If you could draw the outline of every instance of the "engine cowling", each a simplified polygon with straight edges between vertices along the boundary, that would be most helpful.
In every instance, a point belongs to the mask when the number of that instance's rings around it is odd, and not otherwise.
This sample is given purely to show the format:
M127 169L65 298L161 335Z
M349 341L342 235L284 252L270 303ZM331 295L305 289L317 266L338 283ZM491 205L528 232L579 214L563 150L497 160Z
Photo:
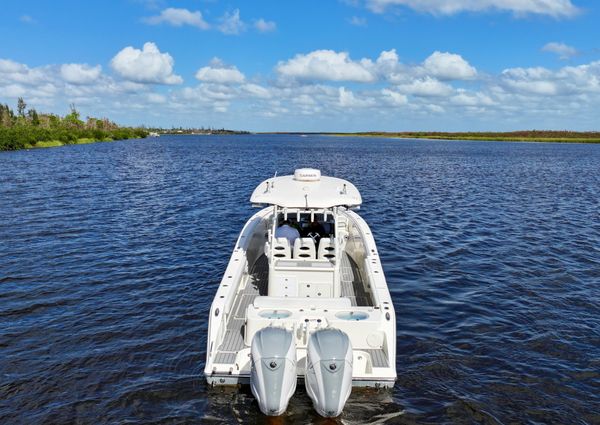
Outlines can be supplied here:
M282 328L268 327L258 331L252 339L251 350L252 363L250 382L252 392L258 402L261 411L267 416L277 416L282 414L287 408L290 399L295 391L297 382L296 357L296 350L295 341L292 332Z
M313 402L314 409L323 417L335 417L340 415L352 390L352 347L348 335L339 329L327 328L315 332L310 336L307 347L307 367L305 375L305 383L307 392Z

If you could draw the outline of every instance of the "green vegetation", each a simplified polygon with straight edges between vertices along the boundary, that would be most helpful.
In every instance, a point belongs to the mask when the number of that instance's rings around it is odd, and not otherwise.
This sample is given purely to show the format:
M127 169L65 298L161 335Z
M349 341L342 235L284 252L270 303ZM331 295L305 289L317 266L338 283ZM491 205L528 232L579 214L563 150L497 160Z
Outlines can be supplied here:
M329 133L330 135L349 136L382 137L407 138L442 139L445 140L470 140L493 141L517 141L540 142L557 142L588 143L600 143L600 132L549 131L532 130L530 131L500 132L459 132L455 133L449 132L370 132L348 133Z
M145 138L148 134L148 130L141 128L120 127L107 119L100 119L88 117L85 122L81 120L79 112L71 104L71 112L63 117L57 115L39 113L33 108L27 110L26 102L22 98L18 99L16 115L8 105L0 105L0 150L16 150L26 148L53 147L71 144L79 144L135 138Z
M62 146L65 144L58 140L51 140L49 141L40 141L35 144L35 147L38 148L55 147ZM25 147L30 147L28 146L27 146Z

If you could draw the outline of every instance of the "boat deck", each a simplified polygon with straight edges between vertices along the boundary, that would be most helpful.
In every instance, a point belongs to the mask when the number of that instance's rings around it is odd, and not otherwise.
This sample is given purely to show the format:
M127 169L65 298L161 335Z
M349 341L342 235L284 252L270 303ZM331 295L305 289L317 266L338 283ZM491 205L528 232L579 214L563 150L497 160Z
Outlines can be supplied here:
M252 303L257 296L267 295L268 277L268 262L266 256L262 255L256 261L250 270L249 279L244 289L238 292L232 311L232 315L228 319L226 334L218 349L214 362L224 364L233 364L238 351L245 347L243 336L243 326L245 322L245 315L247 307ZM373 306L370 294L366 291L360 271L357 265L347 254L343 253L340 267L342 296L350 299L352 306ZM364 350L370 353L375 367L384 367L388 365L386 353L382 350Z

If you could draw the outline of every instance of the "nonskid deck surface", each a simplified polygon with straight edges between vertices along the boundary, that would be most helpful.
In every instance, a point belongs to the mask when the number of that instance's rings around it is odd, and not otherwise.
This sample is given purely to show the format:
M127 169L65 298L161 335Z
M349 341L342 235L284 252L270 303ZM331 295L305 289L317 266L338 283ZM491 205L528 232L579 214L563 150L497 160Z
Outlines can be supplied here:
M351 257L347 254L343 253L340 266L341 282L341 296L343 297L350 298L352 306L373 306L371 296L366 291L360 271L357 265Z
M219 347L215 359L215 363L233 364L238 351L244 348L243 331L243 326L245 322L245 315L247 307L251 304L257 296L267 295L268 277L268 263L266 255L262 255L255 262L250 271L249 280L245 288L237 294L232 311L233 315L228 320L226 333L222 343Z
M214 362L222 364L234 364L237 352L245 347L243 335L243 326L245 322L245 315L247 307L251 304L257 296L267 295L268 277L268 262L266 256L263 255L256 260L250 271L249 280L245 288L238 293L232 309L233 313L228 320L226 333L222 343L219 347ZM371 296L365 290L361 274L357 264L344 252L341 262L341 279L342 297L350 298L352 306L372 306ZM385 351L380 349L364 350L370 353L374 367L388 367L388 361Z

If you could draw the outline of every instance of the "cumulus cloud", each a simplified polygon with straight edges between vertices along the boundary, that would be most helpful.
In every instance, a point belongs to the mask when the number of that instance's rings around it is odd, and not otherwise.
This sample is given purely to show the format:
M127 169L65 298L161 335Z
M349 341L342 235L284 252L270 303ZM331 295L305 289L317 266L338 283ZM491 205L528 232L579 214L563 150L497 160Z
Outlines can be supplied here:
M499 83L505 91L527 95L552 96L592 95L600 93L600 60L586 65L564 67L556 71L553 71L542 67L524 68L512 68L504 70L501 75Z
M220 19L220 24L218 28L221 32L227 35L237 35L244 31L246 26L244 22L240 19L240 13L239 9L236 9L232 12L226 12Z
M367 68L371 66L372 62L368 60L363 60L362 63L351 60L347 52L336 52L332 50L317 50L306 54L298 54L293 58L283 62L279 62L276 68L277 72L282 76L289 77L300 80L319 80L340 81L371 82L375 80L375 77Z
M109 76L102 73L101 65L75 64L48 65L32 68L26 65L7 59L0 59L0 102L15 102L17 97L24 97L29 105L37 108L44 107L45 111L51 112L54 108L63 108L74 101L79 107L91 107L110 108L123 99L135 99L136 103L147 104L148 100L144 97L149 93L149 86L122 80L116 80ZM101 111L97 109L88 112L97 115L103 115Z
M453 91L453 87L432 77L416 78L408 83L396 85L396 89L405 94L424 97L436 97L449 96Z
M460 55L436 51L425 60L423 65L428 74L443 80L466 80L474 78L477 73L476 69L470 65L467 61L463 59Z
M228 85L206 83L193 87L186 87L174 95L182 99L182 103L188 108L195 108L208 109L217 112L226 112L231 102L239 97L239 88Z
M352 91L347 89L344 87L339 87L338 90L339 97L338 98L340 106L344 108L357 108L364 107L373 106L374 104L373 100L368 98L357 98Z
M502 83L509 91L529 94L546 95L554 95L558 93L558 88L554 80L552 72L542 67L534 68L517 68L507 69L502 72Z
M251 96L266 99L271 98L271 93L269 89L257 84L249 83L242 86L242 90L243 90Z
M143 18L143 22L151 25L166 24L179 27L187 25L205 30L211 27L204 19L200 11L192 11L182 8L168 8L161 11L160 15Z
M436 15L451 15L462 12L474 12L497 11L510 12L519 17L531 14L546 15L555 18L560 18L573 17L579 13L579 9L573 4L571 0L366 0L367 7L377 13L384 13L389 7L398 6L404 6L420 12L430 13Z
M94 66L93 67L86 64L81 64L73 63L71 64L63 64L60 68L60 74L65 81L72 84L89 84L95 82L100 77L102 69L100 65Z
M111 61L111 66L115 72L125 79L131 81L141 83L168 84L179 84L184 81L181 77L173 73L173 69L174 59L167 53L161 53L156 45L151 42L146 42L141 50L129 46L121 50Z
M408 97L401 93L386 88L381 90L381 93L386 101L391 104L397 106L406 105L408 102Z
M158 93L148 93L146 96L147 101L154 104L163 104L167 102L167 98L163 95Z
M0 73L3 74L24 73L29 69L27 66L8 59L0 59Z
M450 99L451 103L461 106L490 106L495 104L494 100L490 96L483 93L477 92L469 92L463 89L459 89L457 94Z
M567 60L575 56L579 53L577 49L564 43L554 42L550 42L542 47L542 51L556 54L562 60Z
M209 100L210 101L220 101L222 102L231 100L236 97L236 93L235 88L229 87L225 85L211 84L203 84L196 87L187 87L182 90L183 97L187 100L194 101L200 100L203 101Z
M277 27L275 22L273 21L266 21L265 19L261 18L256 21L255 20L254 26L258 31L264 33L271 32L275 31Z
M199 69L195 75L196 79L205 82L224 84L239 84L245 82L245 76L234 66L226 66L219 58L214 58L209 65Z
M274 72L278 79L244 75L237 67L215 59L197 71L197 83L192 86L162 90L148 83L165 83L181 77L174 75L172 58L149 42L143 49L125 48L114 57L111 66L115 73L104 73L100 65L77 64L49 65L34 67L8 59L0 59L0 102L14 103L19 95L37 109L41 104L60 109L73 102L82 107L82 113L96 116L139 113L136 123L172 124L173 117L189 116L191 125L197 125L198 115L206 118L205 125L222 125L215 117L236 117L237 123L268 121L272 126L308 122L315 124L314 130L319 131L343 124L379 127L382 119L388 119L392 127L401 121L419 127L421 123L441 128L461 122L463 127L497 125L513 126L526 122L522 128L561 125L594 128L597 124L596 112L600 107L600 61L577 66L566 66L554 69L539 67L507 69L498 74L484 74L476 70L457 54L435 52L420 63L403 65L395 49L384 51L374 58L352 59L348 53L323 50L298 55L276 65ZM432 113L444 115L438 122L427 121ZM361 83L350 86L346 81ZM301 121L305 115L311 120Z
M35 68L30 68L26 65L7 59L0 59L0 83L16 83L28 85L39 85L50 81L50 66L39 67Z
M385 78L389 78L393 74L401 70L400 67L398 54L397 54L395 49L392 49L388 51L382 51L378 57L373 67L375 72L379 74ZM363 60L363 64L369 64L368 61Z
M431 77L437 80L471 80L477 77L477 70L458 54L435 52L431 55L420 66L410 66L400 63L398 55L395 49L387 51L382 51L375 61L368 58L357 60L352 60L347 52L338 52L330 50L319 50L304 54L298 54L294 58L281 62L277 65L276 70L280 76L306 82L317 81L345 81L367 83L383 80L398 84L412 82L416 78ZM431 85L437 83L439 88L440 82L431 80L420 83Z

